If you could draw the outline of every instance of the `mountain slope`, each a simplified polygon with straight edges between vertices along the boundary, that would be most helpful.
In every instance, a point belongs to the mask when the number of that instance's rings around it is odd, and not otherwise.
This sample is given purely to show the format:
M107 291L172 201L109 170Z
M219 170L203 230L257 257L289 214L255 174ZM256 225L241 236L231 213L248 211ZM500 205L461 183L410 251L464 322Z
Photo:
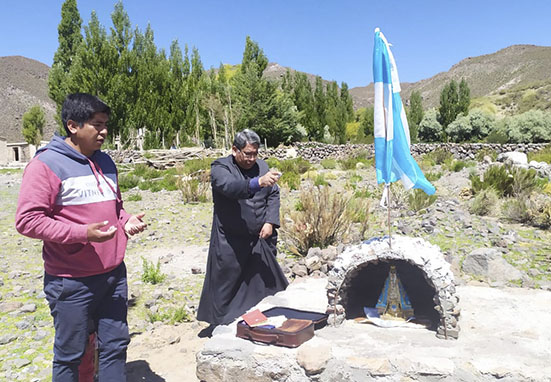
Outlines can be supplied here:
M545 81L551 78L551 47L528 45L514 45L494 53L475 57L469 57L452 66L449 71L440 73L430 78L413 83L402 83L402 99L407 101L413 91L420 91L424 108L434 107L438 105L440 93L444 85L453 79L458 82L464 77L471 89L471 98L487 96L515 88ZM350 92L354 98L354 104L356 108L368 106L373 104L373 84L366 87L352 88Z
M43 140L49 140L53 133L57 129L55 121L56 106L54 102L49 99L47 81L49 66L34 60L19 56L0 57L0 116L0 137L4 138L9 142L25 142L22 133L22 115L35 105L40 105L45 112L46 120L46 125L43 130Z

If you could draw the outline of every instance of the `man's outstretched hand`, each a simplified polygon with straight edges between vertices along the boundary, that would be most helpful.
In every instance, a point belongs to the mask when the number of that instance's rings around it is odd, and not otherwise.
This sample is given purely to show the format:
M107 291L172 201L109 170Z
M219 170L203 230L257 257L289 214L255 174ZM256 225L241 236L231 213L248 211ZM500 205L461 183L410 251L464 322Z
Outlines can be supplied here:
M134 215L132 215L125 225L124 227L125 231L128 235L133 235L143 231L146 228L147 224L142 221L142 219L145 215L145 213L141 212L141 213Z
M104 227L108 224L108 220L103 222L87 224L87 238L89 242L103 242L112 239L115 235L118 229L114 226L111 226L107 231L103 231L100 229Z
M262 187L269 187L274 185L279 179L281 175L281 173L276 171L271 170L266 173L266 174L259 178L259 185Z

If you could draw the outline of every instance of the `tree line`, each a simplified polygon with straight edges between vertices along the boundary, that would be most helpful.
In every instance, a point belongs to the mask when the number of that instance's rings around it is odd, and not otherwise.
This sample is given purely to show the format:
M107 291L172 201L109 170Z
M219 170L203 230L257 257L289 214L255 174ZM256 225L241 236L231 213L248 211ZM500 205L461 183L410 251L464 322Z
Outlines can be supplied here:
M109 140L119 139L122 146L134 148L139 136L142 140L144 149L202 145L216 147L229 147L235 132L247 128L257 131L269 146L305 140L333 143L373 143L373 106L354 111L347 84L323 81L319 75L311 82L305 73L287 71L280 80L269 80L262 76L268 64L268 58L256 42L247 36L241 64L233 66L221 64L217 69L204 69L198 49L181 48L177 40L173 41L168 52L155 46L153 29L149 24L144 31L133 28L121 1L116 4L111 15L112 26L107 31L93 11L88 25L83 26L75 0L67 0L62 4L58 36L59 44L48 79L49 96L57 104L59 129L63 133L59 116L62 103L68 93L87 92L101 97L112 109ZM470 107L470 89L463 78L458 85L453 79L442 88L439 108L423 109L421 93L415 91L411 94L406 111L412 142L445 142L482 141L502 143L511 142L551 142L551 113L533 110L517 116L497 118L495 112ZM23 118L23 133L29 143L39 142L44 121L43 110L34 106Z
M326 84L317 76L314 88L304 73L287 71L282 81L272 81L262 77L269 60L256 42L247 36L241 64L234 66L220 64L219 68L206 70L202 64L199 52L195 47L189 52L187 45L182 50L177 40L173 41L168 52L155 46L153 29L149 24L144 32L137 28L132 29L130 19L121 2L117 2L111 15L112 27L107 31L93 11L88 25L83 26L75 0L66 0L61 9L62 17L58 29L59 46L55 54L48 81L49 95L56 103L58 112L66 95L73 92L87 92L98 96L111 106L110 137L118 137L123 146L132 146L136 136L140 134L144 137L144 148L167 148L174 146L201 144L220 147L229 145L236 131L248 128L254 129L271 146L299 140L326 140L332 143L344 143L346 123L355 119L347 84L342 82L340 89L335 81Z

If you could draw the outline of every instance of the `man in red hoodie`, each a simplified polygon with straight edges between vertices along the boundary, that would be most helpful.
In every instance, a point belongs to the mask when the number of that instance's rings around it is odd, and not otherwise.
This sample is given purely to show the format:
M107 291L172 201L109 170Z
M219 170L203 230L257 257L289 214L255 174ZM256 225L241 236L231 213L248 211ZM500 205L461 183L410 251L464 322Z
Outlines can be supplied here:
M126 381L126 351L129 341L127 318L127 289L126 268L123 262L128 236L143 231L147 225L142 220L144 214L131 215L124 211L117 179L117 169L111 157L99 150L107 137L110 108L98 98L90 94L78 93L67 96L62 108L62 121L68 137L54 136L49 144L40 150L27 166L23 176L16 214L16 228L23 235L43 240L44 289L54 321L55 332L53 370L53 381L78 381L78 368L85 351L92 323L97 333L99 356L99 381Z

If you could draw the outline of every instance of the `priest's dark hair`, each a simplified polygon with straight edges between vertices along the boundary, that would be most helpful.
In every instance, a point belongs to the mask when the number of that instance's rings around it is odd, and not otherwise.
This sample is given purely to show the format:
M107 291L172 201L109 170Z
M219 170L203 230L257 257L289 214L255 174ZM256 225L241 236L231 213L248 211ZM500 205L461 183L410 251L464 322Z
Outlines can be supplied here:
M257 133L250 129L246 129L237 133L234 139L233 144L236 148L240 150L244 148L248 144L250 144L259 147L261 143L260 138Z

